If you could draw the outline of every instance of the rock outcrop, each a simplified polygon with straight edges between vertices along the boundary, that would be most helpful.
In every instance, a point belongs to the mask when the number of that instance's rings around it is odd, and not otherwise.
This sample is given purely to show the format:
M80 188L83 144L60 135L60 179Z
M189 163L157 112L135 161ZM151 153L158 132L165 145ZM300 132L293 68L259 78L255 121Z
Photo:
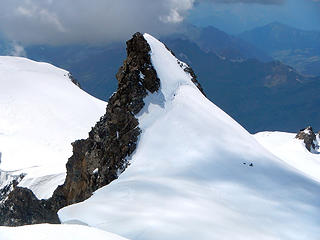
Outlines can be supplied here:
M140 133L139 122L136 116L142 109L145 105L144 100L148 93L153 93L159 90L160 86L160 81L154 68L151 62L150 52L151 50L149 45L141 33L136 33L131 40L127 41L127 58L116 75L118 82L118 89L110 98L107 105L106 112L91 130L87 139L78 140L72 143L73 149L73 154L69 159L66 165L67 171L67 175L64 184L58 187L54 192L52 197L47 200L38 200L32 192L25 188L15 187L0 205L0 225L15 226L27 224L32 224L48 222L49 223L59 223L57 211L65 206L83 201L90 197L94 191L108 184L117 178L130 164L130 157L136 149ZM186 72L190 74L192 80L203 93L203 90L197 81L196 76L190 67L185 64L183 67Z
M144 98L148 91L152 93L158 90L160 86L160 81L152 65L149 53L150 47L144 38L140 33L136 33L131 40L127 41L127 58L118 72L116 76L118 80L118 89L111 97L108 102L106 113L89 133L89 137L85 140L79 140L73 143L73 155L69 160L67 164L67 175L65 183L57 188L50 200L50 204L53 209L57 210L67 205L82 201L91 196L92 192L116 179L120 173L124 171L129 164L128 157L135 151L140 131L138 119L134 116L144 107Z
M0 225L14 226L47 222L52 223L58 223L57 211L61 208L68 205L82 201L90 197L94 191L116 179L127 167L130 163L128 159L135 150L137 145L138 138L141 132L138 120L135 116L144 106L144 98L148 91L152 93L158 90L160 86L160 81L155 70L152 65L149 53L151 49L141 33L136 33L131 40L127 41L127 58L119 70L116 76L118 80L118 89L111 97L108 102L106 113L96 124L89 133L89 137L84 140L78 140L73 143L73 154L69 159L66 165L67 171L65 183L57 188L50 199L46 200L38 200L30 190L23 188L15 187L6 198L1 205L0 210Z
M316 145L316 135L313 130L311 126L306 127L308 128L302 129L297 133L296 138L299 139L303 140L305 145L309 152L310 151L315 150L317 146Z
M50 223L55 224L60 223L57 213L46 207L46 201L42 200L38 200L31 190L24 188L19 187L15 187L14 191L10 192L7 198L8 198L4 203L0 205L0 221L1 225L8 226L19 226L27 224L31 224Z

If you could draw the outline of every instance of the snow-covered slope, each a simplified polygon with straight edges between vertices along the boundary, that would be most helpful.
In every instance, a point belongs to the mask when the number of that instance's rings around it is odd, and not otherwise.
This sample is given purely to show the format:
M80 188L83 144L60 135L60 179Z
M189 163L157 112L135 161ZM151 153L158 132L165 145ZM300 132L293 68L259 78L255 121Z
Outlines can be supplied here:
M263 146L272 153L293 167L298 170L303 174L320 182L320 156L319 152L315 151L312 153L307 150L303 141L295 138L296 134L292 133L278 132L262 132L254 135L254 136L258 141Z
M320 235L320 184L311 179L272 154L259 144L256 139L225 113L203 96L191 81L191 77L179 66L176 59L163 44L146 33L144 36L150 45L152 62L161 81L161 89L157 94L149 94L146 100L146 105L138 117L142 132L136 152L132 156L131 165L117 180L95 192L93 196L84 202L67 207L59 211L59 218L65 222L80 221L134 240L171 240L181 239L188 240L200 239L261 240L298 239L318 240Z
M53 191L58 185L63 183L65 176L65 165L68 159L72 154L72 148L71 143L77 139L86 138L90 129L100 117L104 114L106 103L99 100L89 95L73 84L68 75L67 71L57 68L49 64L36 62L24 58L12 57L0 57L0 167L2 183L12 175L23 173L27 174L19 185L32 189L39 199L50 197Z
M19 227L12 228L8 227L0 227L0 240L15 240L19 239L30 240L70 240L74 239L79 240L98 239L105 240L126 240L126 239L111 233L106 232L98 229L79 225L56 225L43 224L39 225L34 225Z

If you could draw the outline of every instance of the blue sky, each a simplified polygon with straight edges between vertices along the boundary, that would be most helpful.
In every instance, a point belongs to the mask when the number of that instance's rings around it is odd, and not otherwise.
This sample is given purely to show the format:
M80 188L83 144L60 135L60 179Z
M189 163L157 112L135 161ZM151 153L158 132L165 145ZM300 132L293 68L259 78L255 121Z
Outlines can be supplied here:
M203 26L212 25L221 29L229 33L237 33L270 23L271 22L277 21L305 30L320 30L320 1L308 0L286 0L284 3L276 5L270 5L239 3L232 3L226 4L207 2L203 2L197 5L190 13L187 19L187 21L196 25Z

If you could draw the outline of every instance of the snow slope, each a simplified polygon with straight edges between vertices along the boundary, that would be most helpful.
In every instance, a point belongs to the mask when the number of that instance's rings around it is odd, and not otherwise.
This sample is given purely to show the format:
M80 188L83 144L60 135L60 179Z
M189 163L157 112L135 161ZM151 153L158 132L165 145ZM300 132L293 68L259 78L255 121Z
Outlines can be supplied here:
M66 169L65 165L68 159L72 154L72 148L71 143L77 139L86 138L91 128L105 112L106 103L99 100L89 95L72 83L68 76L68 72L46 63L35 62L24 58L1 56L0 61L0 169L1 180L10 179L11 175L23 173L27 174L20 185L31 189L40 198L49 198L56 187L64 182Z
M177 64L177 60L160 42L149 35L144 34L150 46L152 62L161 81L161 88L159 92L148 96L146 106L138 117L142 131L136 152L132 156L131 165L117 180L95 192L93 196L84 202L67 207L59 211L59 217L64 222L79 221L134 240L174 240L178 239L191 240L197 239L268 240L295 240L299 239L318 240L320 235L320 187L319 183L302 174L268 151L256 141L256 139L220 109L203 96L193 84L189 75Z
M315 151L312 153L307 150L302 140L297 139L295 138L296 134L292 133L278 132L262 132L254 135L254 136L258 142L275 155L290 165L298 170L303 174L319 182L320 182L320 156L319 152Z
M69 240L73 239L80 240L96 239L107 240L126 240L126 239L111 233L106 232L98 229L84 226L76 225L56 225L43 224L39 225L34 225L19 227L0 227L0 240L15 240L19 239L30 240Z

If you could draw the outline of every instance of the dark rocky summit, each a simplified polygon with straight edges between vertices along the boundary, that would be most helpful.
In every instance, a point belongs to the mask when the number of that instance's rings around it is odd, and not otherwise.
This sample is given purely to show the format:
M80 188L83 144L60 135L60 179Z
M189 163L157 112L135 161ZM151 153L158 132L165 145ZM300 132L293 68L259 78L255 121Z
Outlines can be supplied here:
M152 93L158 90L160 86L160 81L152 65L149 53L151 49L141 33L136 33L131 40L127 41L127 58L118 72L116 76L118 80L118 87L117 92L112 95L108 102L106 113L92 129L89 134L89 138L85 140L79 140L73 143L73 155L69 160L67 164L67 176L64 184L58 187L49 201L52 208L56 210L67 205L82 201L91 196L92 192L116 179L120 173L124 171L129 164L128 157L135 151L138 138L140 131L138 119L134 116L144 107L144 98L147 94L147 90Z
M299 139L303 140L307 149L311 152L311 151L316 149L316 134L314 132L312 127L310 126L306 127L308 128L302 129L297 133L296 138Z
M160 86L160 81L157 76L156 72L151 63L151 59L149 53L151 49L141 33L136 33L131 40L127 41L127 57L116 76L118 80L118 89L111 97L108 102L106 113L96 124L89 133L89 137L84 140L78 140L73 143L73 154L69 159L66 166L67 170L67 175L64 184L57 188L50 199L46 200L38 200L31 191L25 188L15 187L3 202L0 208L0 225L15 226L27 224L44 223L44 222L55 223L59 222L57 211L63 207L75 203L83 201L91 196L94 191L103 186L118 178L119 174L123 172L129 164L128 158L135 151L138 139L141 132L138 120L135 116L144 106L144 98L148 91L152 93L158 90Z
M137 146L138 138L141 132L138 120L135 115L139 113L145 104L143 99L147 96L148 92L153 93L159 90L160 86L160 81L154 68L151 62L150 52L151 50L149 45L141 33L136 33L131 40L127 41L127 58L116 75L118 82L118 89L110 98L107 105L106 112L91 130L87 139L78 140L72 143L73 149L73 154L69 159L66 165L67 171L67 175L64 184L57 187L50 199L46 200L38 200L34 194L28 189L14 186L13 189L0 204L0 225L13 226L41 223L59 223L57 211L65 206L83 201L90 197L94 191L108 184L114 180L130 165L129 158L135 150ZM192 69L188 67L184 70L190 74L194 82L201 91L203 91Z

